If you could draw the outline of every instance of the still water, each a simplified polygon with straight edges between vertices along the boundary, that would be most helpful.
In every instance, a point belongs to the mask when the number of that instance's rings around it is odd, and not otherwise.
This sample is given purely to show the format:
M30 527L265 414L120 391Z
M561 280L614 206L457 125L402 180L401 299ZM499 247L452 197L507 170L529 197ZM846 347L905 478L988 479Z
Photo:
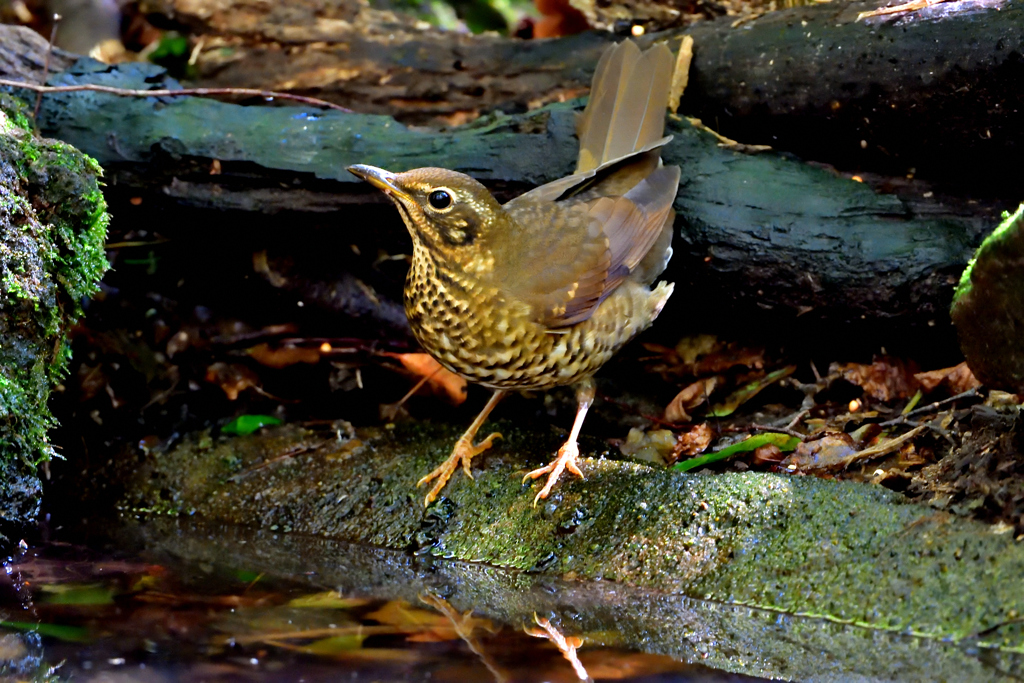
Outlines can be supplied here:
M738 682L764 679L718 671L699 662L713 656L715 645L697 623L684 617L667 625L656 604L612 584L575 584L462 563L440 562L412 555L288 535L277 535L236 528L204 528L178 521L152 520L97 537L87 531L54 540L23 543L4 561L0 579L0 680L65 680L106 682L223 681L553 681L604 680L658 682ZM685 608L686 599L661 595L660 601Z

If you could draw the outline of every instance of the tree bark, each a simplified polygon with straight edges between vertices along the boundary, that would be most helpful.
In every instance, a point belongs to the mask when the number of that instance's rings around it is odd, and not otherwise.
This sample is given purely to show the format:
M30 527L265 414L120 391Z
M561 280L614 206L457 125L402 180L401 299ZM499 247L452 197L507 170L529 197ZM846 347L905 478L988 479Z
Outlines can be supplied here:
M764 144L838 167L895 176L912 175L969 186L976 192L1014 194L1016 179L1003 172L1024 142L1024 92L1016 85L1024 80L1024 6L984 0L943 3L919 11L858 20L859 13L892 3L887 0L816 4L774 12L736 26L733 17L697 23L685 30L646 36L640 42L668 39L674 50L685 32L695 39L693 64L681 111L744 143ZM242 0L223 0L215 11L193 0L156 0L147 9L181 23L202 36L194 66L198 85L272 88L317 95L364 113L388 114L408 124L460 123L496 109L511 113L586 93L599 54L614 35L593 33L542 41L439 33L394 16L352 6L342 18L337 10L291 2L287 13L276 5Z

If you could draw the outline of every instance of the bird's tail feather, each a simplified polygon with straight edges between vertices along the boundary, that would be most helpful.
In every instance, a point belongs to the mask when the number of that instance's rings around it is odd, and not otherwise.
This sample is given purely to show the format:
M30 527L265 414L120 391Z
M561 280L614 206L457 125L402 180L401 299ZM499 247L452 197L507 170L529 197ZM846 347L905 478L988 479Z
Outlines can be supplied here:
M576 173L591 171L616 159L628 156L660 140L663 136L665 115L673 68L672 52L663 44L656 45L643 52L629 39L602 54L596 70L588 104L578 123L577 132L581 144Z

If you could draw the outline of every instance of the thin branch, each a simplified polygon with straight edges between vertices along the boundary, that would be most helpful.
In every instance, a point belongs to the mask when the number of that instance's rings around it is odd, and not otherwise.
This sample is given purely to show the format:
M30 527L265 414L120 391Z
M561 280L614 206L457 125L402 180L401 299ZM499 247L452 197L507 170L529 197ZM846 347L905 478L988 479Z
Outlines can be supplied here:
M781 427L770 425L753 423L741 426L720 427L719 434L732 433L764 432L782 433L796 438L802 441L808 440L809 435L797 431L789 427Z
M854 453L839 460L844 469L856 461L874 458L886 455L899 449L906 443L912 440L922 432L928 428L927 425L919 425L910 431L900 436Z
M878 423L882 427L898 425L907 422L907 418L911 416L929 412L939 407L962 399L971 398L979 398L980 395L975 387L959 394L910 411L900 417L884 422Z
M217 95L238 95L291 100L319 107L329 108L346 113L354 113L351 109L316 98L280 92L245 88L189 88L174 90L163 89L149 90L140 90L119 88L94 84L84 84L68 86L47 86L5 79L0 79L0 86L18 87L42 94L87 91L100 92L119 96L138 97L208 96Z
M53 23L44 62L44 68L41 83L45 84L49 76L52 54L58 29L62 16L55 13L53 16ZM32 119L35 132L38 136L38 128L37 119L43 95L42 91L37 91L36 99L33 111Z

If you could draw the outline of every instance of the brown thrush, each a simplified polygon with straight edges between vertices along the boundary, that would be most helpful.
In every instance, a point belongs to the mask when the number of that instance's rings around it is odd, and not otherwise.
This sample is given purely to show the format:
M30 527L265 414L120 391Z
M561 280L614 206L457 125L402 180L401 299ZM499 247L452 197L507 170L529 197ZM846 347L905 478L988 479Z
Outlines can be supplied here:
M668 262L680 168L662 166L659 149L671 139L662 135L673 61L671 52L662 43L643 52L629 40L605 50L596 70L589 102L576 127L581 147L575 173L537 188L501 206L483 185L467 175L440 168L419 168L399 174L360 164L348 169L386 193L398 208L413 240L413 257L405 288L405 308L417 341L446 368L495 391L445 462L418 482L436 481L424 500L429 506L460 463L469 477L471 458L490 447L497 433L474 445L475 434L506 391L575 385L579 406L570 436L551 463L526 475L528 479L551 473L535 501L546 497L565 468L579 476L577 436L594 397L593 375L622 346L654 321L674 288L663 282L650 289Z

